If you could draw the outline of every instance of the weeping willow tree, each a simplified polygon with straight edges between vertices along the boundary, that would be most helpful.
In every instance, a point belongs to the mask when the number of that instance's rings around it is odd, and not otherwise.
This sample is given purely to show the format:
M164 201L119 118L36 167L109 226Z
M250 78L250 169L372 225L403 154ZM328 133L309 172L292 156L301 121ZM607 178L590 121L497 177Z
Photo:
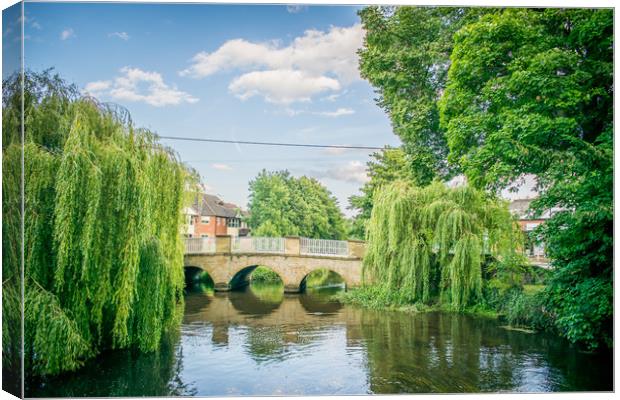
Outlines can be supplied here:
M418 187L406 181L396 181L377 190L367 234L368 246L363 265L363 279L397 295L399 299L409 302L428 303L437 298L442 303L459 310L480 300L482 287L482 266L486 259L494 259L506 263L515 262L518 257L516 250L519 246L520 233L505 203L469 186L450 188L438 181L424 187Z
M127 113L84 97L72 86L47 71L41 74L27 74L24 87L25 141L22 149L16 133L19 128L16 119L4 118L3 166L4 176L12 177L20 167L19 159L23 150L24 164L24 319L25 323L24 354L26 371L34 375L53 374L78 368L87 359L106 349L134 348L151 352L158 348L162 334L170 331L179 323L183 285L183 251L180 233L185 190L193 181L193 177L172 151L158 143L153 133L134 127ZM9 116L18 90L3 92L3 110ZM3 231L3 236L19 236L18 226L10 224ZM18 87L15 76L4 87ZM16 206L3 201L3 209Z

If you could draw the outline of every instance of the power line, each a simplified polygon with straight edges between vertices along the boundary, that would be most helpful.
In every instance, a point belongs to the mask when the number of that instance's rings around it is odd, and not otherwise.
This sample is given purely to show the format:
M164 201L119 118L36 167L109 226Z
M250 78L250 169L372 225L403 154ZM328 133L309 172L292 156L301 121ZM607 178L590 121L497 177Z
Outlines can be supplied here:
M223 162L238 163L250 163L273 162L289 161L302 162L316 162L330 160L327 156L320 157L322 158L317 157L311 158L301 157L273 158L264 158L250 159L246 158L214 159L197 159L183 160L186 162L198 163L207 162L218 162L225 163Z
M166 136L158 136L158 138L163 139L187 141L192 141L216 143L239 144L273 146L298 147L323 148L342 149L376 150L383 150L383 147L363 146L341 145L330 145L312 144L290 143L264 142L230 140L216 139L202 138L180 137Z

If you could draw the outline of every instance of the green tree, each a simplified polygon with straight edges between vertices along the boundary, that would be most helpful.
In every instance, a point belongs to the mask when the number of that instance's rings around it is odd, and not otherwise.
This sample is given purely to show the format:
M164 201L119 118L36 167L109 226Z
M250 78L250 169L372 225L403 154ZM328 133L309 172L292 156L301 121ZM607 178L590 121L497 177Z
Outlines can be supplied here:
M383 292L395 297L395 301L408 303L415 302L428 303L438 296L440 302L457 311L482 301L483 275L482 268L486 257L492 257L508 267L520 261L516 251L519 247L520 230L510 214L506 202L499 200L469 186L450 188L438 181L424 187L415 186L407 181L396 181L382 187L375 195L375 201L368 227L368 245L363 265L364 281L377 285Z
M361 75L375 87L378 95L378 103L390 117L394 133L401 138L405 152L409 154L414 182L419 185L429 184L435 177L448 178L458 166L447 164L448 149L445 133L439 123L439 108L437 103L445 86L453 44L452 37L466 22L489 10L480 8L411 7L388 7L370 6L359 12L366 34L363 48L359 50Z
M249 185L250 193L248 225L255 236L281 236L294 235L314 238L333 239L343 239L345 235L345 222L334 196L315 179L306 177L295 178L287 171L270 172L263 170Z
M183 276L183 247L180 236L184 190L191 176L170 150L158 143L152 133L134 127L125 111L80 96L76 89L48 71L39 74L27 72L24 82L25 141L22 148L18 115L21 104L20 75L3 82L3 175L12 178L2 185L8 195L3 197L3 215L17 215L19 180L12 179L20 173L22 151L24 163L24 350L25 368L28 374L53 374L78 368L84 360L110 348L136 348L146 352L158 349L162 334L176 327L180 315L178 307L182 302ZM7 264L8 277L15 278L14 245L4 238L20 236L20 227L12 221L3 230L3 268Z
M473 185L494 190L504 187L525 174L536 175L540 197L532 206L538 213L554 208L561 208L541 229L555 272L546 292L549 307L561 334L574 341L583 342L594 348L603 343L610 345L612 340L613 206L613 10L508 9L493 12L462 28L455 35L447 86L441 101L441 125L446 131L451 161L461 166Z
M357 214L351 223L350 234L354 237L361 239L365 239L366 224L370 218L372 209L374 202L374 194L376 189L388 183L398 180L402 180L413 181L413 174L411 165L408 154L404 152L401 148L387 148L371 155L372 159L367 164L367 170L370 180L362 186L360 195L354 195L349 198L349 209L357 210Z

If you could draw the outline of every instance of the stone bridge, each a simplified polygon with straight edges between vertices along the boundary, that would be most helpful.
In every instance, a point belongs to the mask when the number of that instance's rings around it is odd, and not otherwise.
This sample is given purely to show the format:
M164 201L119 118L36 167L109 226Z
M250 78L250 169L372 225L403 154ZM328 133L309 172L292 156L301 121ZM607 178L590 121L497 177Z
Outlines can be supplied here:
M283 282L285 293L297 293L304 289L306 276L317 269L326 269L341 275L347 287L359 286L361 282L362 259L365 251L365 243L361 241L343 241L289 237L283 238L233 237L224 235L213 238L187 238L184 260L185 268L193 268L208 272L214 283L216 291L227 291L247 284L250 273L259 265L266 266L279 275Z

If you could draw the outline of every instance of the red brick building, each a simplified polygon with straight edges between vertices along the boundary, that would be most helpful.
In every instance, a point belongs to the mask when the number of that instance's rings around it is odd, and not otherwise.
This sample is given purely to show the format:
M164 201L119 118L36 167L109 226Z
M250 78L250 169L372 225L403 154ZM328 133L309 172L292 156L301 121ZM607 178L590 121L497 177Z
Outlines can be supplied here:
M186 237L214 237L220 235L245 236L248 232L247 226L242 220L243 213L240 208L233 204L224 202L216 196L207 194L200 194L196 199L190 208L186 209L185 213L187 217L187 226Z

